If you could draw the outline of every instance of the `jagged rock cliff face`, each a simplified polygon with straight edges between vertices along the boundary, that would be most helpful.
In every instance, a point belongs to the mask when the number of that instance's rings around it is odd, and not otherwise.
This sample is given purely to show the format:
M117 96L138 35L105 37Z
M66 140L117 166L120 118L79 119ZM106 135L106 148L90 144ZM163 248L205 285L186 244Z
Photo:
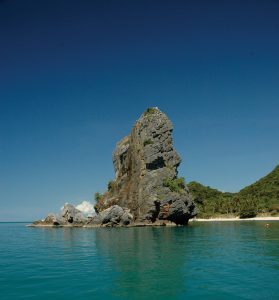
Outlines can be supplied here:
M172 135L173 127L168 117L157 108L148 108L142 115L133 128L130 134L122 139L117 145L113 155L113 162L116 176L115 181L110 182L108 186L108 190L103 196L99 198L95 208L98 213L111 206L116 204L124 208L128 208L133 216L135 221L142 222L153 222L157 220L167 220L175 222L177 224L187 224L189 219L195 216L197 212L188 189L182 180L177 177L177 169L181 161L173 146Z

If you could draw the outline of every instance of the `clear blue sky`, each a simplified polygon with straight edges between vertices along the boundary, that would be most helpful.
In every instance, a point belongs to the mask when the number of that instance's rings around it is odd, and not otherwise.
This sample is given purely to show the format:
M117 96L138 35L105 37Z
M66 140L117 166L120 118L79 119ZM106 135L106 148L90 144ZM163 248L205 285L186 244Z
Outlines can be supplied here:
M157 106L169 116L174 125L175 146L183 161L178 172L189 181L194 180L225 191L237 191L271 171L279 162L279 1L272 0L190 1L150 1L36 0L1 0L0 6L0 221L13 220L31 220L41 218L51 211L58 211L64 202L77 203L85 199L92 201L94 192L105 190L107 182L114 177L111 155L116 142L129 132L135 121L147 107Z

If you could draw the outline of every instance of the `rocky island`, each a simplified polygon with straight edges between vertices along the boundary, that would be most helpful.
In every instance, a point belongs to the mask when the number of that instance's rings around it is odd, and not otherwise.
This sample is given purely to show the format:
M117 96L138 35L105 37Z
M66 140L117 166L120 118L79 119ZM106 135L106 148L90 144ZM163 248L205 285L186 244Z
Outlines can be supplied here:
M108 227L125 226L168 225L166 224L186 225L198 212L183 178L179 178L177 169L181 160L174 148L172 135L173 125L165 114L155 107L146 110L132 128L131 133L118 142L113 153L113 162L115 173L115 180L108 183L108 190L103 194L96 193L95 216L85 217L80 210L69 204L64 205L60 215L50 214L42 221L35 221L31 226L83 226L87 227L104 226Z

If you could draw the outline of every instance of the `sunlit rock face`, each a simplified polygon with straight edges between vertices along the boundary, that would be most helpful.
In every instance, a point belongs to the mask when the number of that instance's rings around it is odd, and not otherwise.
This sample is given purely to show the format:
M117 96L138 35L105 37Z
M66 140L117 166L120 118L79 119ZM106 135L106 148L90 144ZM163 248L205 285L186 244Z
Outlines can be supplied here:
M82 226L86 224L90 218L94 217L95 213L93 205L87 201L83 201L83 202L76 206L66 203L61 207L61 211L57 214L51 213L46 216L46 218L40 221L36 221L32 224L36 225L59 226Z
M109 183L109 189L101 198L95 206L97 213L111 206L116 204L124 208L128 208L133 216L135 221L142 222L154 222L157 220L168 220L178 224L187 224L189 219L195 216L197 212L188 189L184 183L180 183L177 189L177 169L181 161L180 157L174 149L172 135L173 127L171 122L166 115L157 108L148 108L141 116L132 129L131 133L125 137L117 144L113 154L113 161L115 172L115 181Z
M114 205L102 211L90 221L89 221L87 225L93 224L98 225L110 227L117 226L126 226L130 225L133 221L133 215L131 214L129 209L123 208L117 205Z
M62 209L61 214L59 218L59 223L63 225L64 224L82 224L86 222L87 220L87 219L81 211L72 205L70 204L65 204Z

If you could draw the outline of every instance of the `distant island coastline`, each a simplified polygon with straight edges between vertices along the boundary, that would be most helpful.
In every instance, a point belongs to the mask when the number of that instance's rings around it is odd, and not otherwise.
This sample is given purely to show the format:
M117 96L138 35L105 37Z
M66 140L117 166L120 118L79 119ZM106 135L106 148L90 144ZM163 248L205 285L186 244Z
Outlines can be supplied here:
M243 218L226 216L224 215L223 217L209 218L206 219L202 218L194 218L189 221L192 222L218 222L235 221L279 221L279 216L262 216L250 218Z
M201 184L196 182L191 182L187 185L195 203L199 211L197 218L207 219L212 218L225 218L229 216L233 218L238 217L241 219L259 217L279 217L279 164L271 172L254 183L242 189L237 193L222 192L216 189Z

